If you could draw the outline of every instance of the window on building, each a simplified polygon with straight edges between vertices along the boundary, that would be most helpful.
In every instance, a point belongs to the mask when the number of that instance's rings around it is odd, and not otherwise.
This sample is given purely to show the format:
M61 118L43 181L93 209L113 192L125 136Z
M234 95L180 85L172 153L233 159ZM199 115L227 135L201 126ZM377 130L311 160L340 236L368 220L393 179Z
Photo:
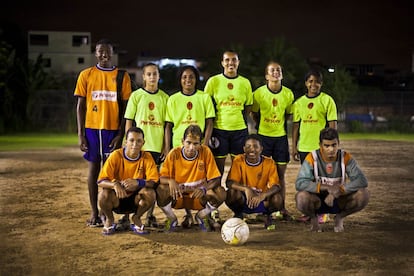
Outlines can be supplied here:
M46 33L45 35L39 34L30 34L29 40L30 45L35 45L48 46L49 42L49 37Z
M84 57L78 57L78 64L84 64L85 62Z
M86 36L74 35L72 38L72 46L75 47L80 47L82 45L87 45L89 44L89 40L88 36Z

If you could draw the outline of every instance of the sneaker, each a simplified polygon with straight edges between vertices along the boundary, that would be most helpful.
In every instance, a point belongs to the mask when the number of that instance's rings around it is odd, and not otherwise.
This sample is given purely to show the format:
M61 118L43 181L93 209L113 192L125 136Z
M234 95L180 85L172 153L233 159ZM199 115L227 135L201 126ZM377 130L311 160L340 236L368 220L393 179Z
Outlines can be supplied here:
M155 216L153 215L151 215L147 217L146 220L146 221L145 225L148 227L152 227L156 228L158 227L158 223Z
M318 222L319 224L323 224L329 221L329 214L318 214Z
M198 214L196 214L195 217L196 220L201 230L201 231L206 232L208 232L210 229L209 218L207 216L203 218L199 218Z
M164 229L165 232L174 232L178 224L178 223L177 219L173 220L172 220L168 218L166 221Z
M182 227L185 228L191 228L194 223L194 222L193 218L191 214L188 214L184 216L184 220L181 224Z
M103 226L102 234L106 236L114 234L116 230L115 227L116 229L116 225L114 224L110 225L112 226L107 227Z
M120 219L119 219L116 225L116 231L125 231L130 229L130 224L129 215L125 215Z

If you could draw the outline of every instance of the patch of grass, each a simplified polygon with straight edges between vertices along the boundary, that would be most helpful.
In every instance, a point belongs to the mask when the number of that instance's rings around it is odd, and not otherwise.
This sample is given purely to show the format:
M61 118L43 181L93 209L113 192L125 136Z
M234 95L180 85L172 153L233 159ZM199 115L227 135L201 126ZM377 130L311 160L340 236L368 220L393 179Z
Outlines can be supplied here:
M78 143L78 138L76 134L49 133L20 133L22 134L4 135L0 136L0 151L11 151L33 149L47 149L58 148L68 146L76 146Z

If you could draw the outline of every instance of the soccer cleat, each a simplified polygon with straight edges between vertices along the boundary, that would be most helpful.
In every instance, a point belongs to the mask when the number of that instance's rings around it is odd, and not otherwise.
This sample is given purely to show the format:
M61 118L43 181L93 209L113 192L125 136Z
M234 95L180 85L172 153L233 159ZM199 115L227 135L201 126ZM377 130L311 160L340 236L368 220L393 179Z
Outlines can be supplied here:
M188 214L184 216L184 220L181 225L182 225L183 228L191 228L194 223L194 222L193 218L191 214Z
M208 232L210 229L209 218L207 216L203 218L199 218L198 214L196 214L195 217L196 220L201 230L201 231L206 232Z
M172 220L168 218L166 221L164 229L165 232L174 232L178 224L178 223L177 219L173 220Z

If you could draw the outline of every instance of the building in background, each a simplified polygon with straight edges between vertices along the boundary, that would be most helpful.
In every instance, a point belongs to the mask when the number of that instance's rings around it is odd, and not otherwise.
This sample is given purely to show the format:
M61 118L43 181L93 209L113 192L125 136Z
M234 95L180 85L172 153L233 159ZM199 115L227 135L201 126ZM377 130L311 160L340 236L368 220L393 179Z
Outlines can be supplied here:
M81 70L96 64L96 59L94 55L94 48L91 44L91 32L74 32L52 31L32 31L34 30L28 32L28 59L34 62L41 56L45 70L51 72L58 74L76 74L81 71ZM113 63L117 65L118 56L115 52L113 58Z

